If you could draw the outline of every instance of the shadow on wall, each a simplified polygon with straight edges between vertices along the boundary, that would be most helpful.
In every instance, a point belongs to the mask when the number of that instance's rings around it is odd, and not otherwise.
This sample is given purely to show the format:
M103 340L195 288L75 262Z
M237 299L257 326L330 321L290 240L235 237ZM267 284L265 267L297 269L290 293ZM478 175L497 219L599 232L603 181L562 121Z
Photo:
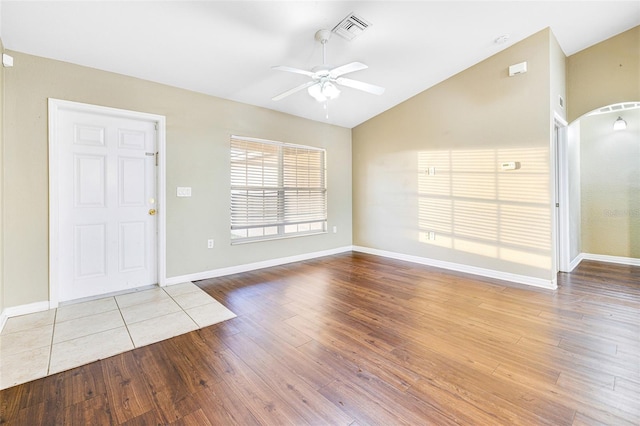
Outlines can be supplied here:
M418 224L419 232L418 239L422 243L545 269L551 268L550 247L551 223L549 197L549 151L544 148L506 148L502 149L422 151L418 153ZM513 164L502 167L502 163L516 163L514 170Z

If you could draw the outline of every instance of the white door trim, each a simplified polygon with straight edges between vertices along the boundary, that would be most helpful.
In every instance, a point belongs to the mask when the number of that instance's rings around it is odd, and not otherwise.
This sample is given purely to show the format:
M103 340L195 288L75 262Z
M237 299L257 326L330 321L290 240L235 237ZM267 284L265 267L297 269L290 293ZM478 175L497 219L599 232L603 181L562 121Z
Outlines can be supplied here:
M568 123L554 111L553 129L554 127L553 144L554 160L553 164L555 169L554 201L558 206L555 210L556 213L554 223L555 235L554 242L557 264L555 269L562 272L570 272L570 233L569 210L569 185L568 181L569 177L567 129Z
M166 203L165 199L166 189L166 163L165 159L166 145L166 117L159 115L139 112L81 103L49 98L48 103L49 143L49 308L58 308L59 298L59 260L60 256L59 247L60 240L59 231L59 212L58 173L59 142L57 139L60 111L69 110L115 116L125 118L155 122L157 126L157 143L158 159L156 195L157 199L157 258L156 262L157 268L158 284L162 286L166 285Z

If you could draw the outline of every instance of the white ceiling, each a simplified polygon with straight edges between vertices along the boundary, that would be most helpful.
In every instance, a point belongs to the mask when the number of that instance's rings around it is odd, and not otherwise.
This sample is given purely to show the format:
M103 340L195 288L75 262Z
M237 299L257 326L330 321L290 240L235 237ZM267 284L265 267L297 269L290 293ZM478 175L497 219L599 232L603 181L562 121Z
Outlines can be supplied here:
M128 75L351 128L511 45L550 26L565 53L569 55L640 24L640 1L414 1L410 2L390 1L256 1L19 1L1 0L0 36L8 49ZM358 60L371 68L346 76L385 87L387 91L380 97L344 87L340 98L330 102L328 120L322 105L302 91L280 101L271 101L273 96L306 81L307 76L272 70L270 66L285 65L307 69L322 63L321 47L313 38L319 28L331 29L352 11L372 23L372 27L350 42L334 35L327 46L327 61L335 66ZM496 44L493 40L505 33L511 36L506 44Z

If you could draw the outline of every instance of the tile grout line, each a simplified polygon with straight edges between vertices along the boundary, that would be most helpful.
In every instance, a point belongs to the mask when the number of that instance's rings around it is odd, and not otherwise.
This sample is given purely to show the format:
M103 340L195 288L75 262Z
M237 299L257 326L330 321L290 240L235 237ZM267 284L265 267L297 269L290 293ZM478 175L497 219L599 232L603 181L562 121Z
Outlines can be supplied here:
M124 316L121 309L116 297L114 296L113 295L114 302L115 302L118 309L118 311L123 321L126 330L130 340L134 349L137 348L137 347L132 337L129 329L129 325L124 317Z
M187 282L191 284L197 289L193 293L203 292L206 298L210 299L214 302L233 314L235 318L237 315L222 303L202 289L196 285L193 281ZM165 290L165 291L184 312L196 325L199 329L209 326L207 325L201 324L194 318L189 313L174 297ZM194 309L207 304L208 303L204 303L204 304L191 307L190 309ZM190 293L188 292L187 293L183 293L176 295L178 296Z
M162 287L163 290L180 308L191 320L198 328L199 329L203 327L187 312L187 311L172 295L168 293L164 287ZM189 282L193 285L196 285L192 283L194 282Z
M174 298L168 291L163 287L158 286L158 288L162 290L180 309L194 324L198 329L203 327L189 315L184 307L176 300ZM142 347L147 345L137 346L133 339L133 338L129 329L129 324L125 319L119 304L115 296L114 297L114 301L115 301L126 328L127 332L132 343L134 348ZM162 315L154 318L160 318L165 315ZM196 285L191 282L191 284ZM133 304L129 306L134 306ZM152 317L148 319L153 319Z

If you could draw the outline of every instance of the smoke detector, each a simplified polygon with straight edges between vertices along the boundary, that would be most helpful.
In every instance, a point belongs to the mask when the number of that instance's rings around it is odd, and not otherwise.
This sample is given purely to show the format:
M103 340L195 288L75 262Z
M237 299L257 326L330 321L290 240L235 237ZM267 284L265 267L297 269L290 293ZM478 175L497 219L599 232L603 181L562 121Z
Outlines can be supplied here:
M332 29L332 32L340 36L349 41L353 40L369 27L373 25L367 21L354 13L351 13Z

